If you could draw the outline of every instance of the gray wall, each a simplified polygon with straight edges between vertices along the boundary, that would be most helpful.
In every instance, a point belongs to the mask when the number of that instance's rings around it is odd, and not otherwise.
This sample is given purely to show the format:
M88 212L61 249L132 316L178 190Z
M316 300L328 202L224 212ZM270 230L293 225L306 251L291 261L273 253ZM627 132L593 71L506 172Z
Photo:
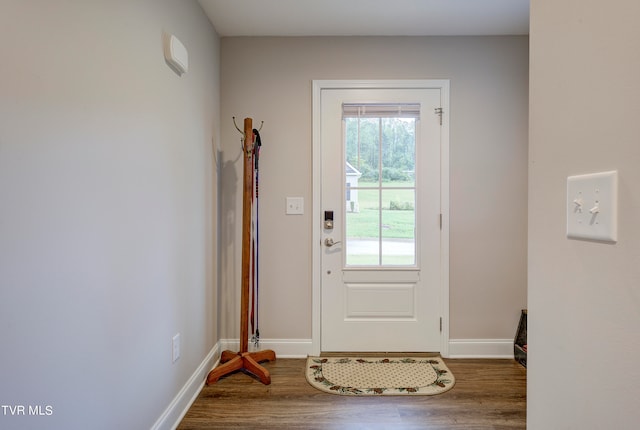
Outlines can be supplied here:
M153 425L217 342L216 239L217 180L212 147L218 141L219 95L219 38L195 1L96 1L54 2L46 1L2 1L0 20L2 72L0 76L0 333L0 404L51 407L52 416L15 416L0 414L0 428L36 428L144 429ZM176 33L190 52L190 72L181 78L165 65L162 48L162 31ZM182 358L172 365L171 338L180 331L182 338Z
M230 120L235 115L241 123L245 115L264 122L260 180L261 275L261 337L272 339L311 339L311 236L312 232L311 119L311 80L319 79L451 79L451 179L450 338L455 339L509 339L514 337L521 308L526 308L528 68L528 37L391 37L381 38L339 37L334 38L223 38L221 42L221 124L224 165L221 215L222 229L221 336L229 338L238 338L238 287L240 278L241 234L240 226L242 165L240 158L240 136ZM305 215L285 216L285 196L305 197Z
M529 213L529 308L528 427L534 429L636 429L640 414L637 403L640 393L640 368L637 363L640 350L640 227L640 196L638 192L640 181L640 28L636 20L640 13L640 4L633 0L594 1L536 0L531 3L531 63ZM619 212L618 242L614 245L566 239L565 235L566 217L566 176L614 169L619 171Z

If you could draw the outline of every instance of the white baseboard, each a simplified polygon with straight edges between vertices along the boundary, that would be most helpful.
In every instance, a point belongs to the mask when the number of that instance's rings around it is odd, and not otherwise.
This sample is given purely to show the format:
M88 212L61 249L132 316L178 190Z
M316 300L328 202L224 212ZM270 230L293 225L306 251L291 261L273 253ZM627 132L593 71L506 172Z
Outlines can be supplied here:
M261 339L258 347L255 347L253 343L249 342L249 352L254 351L267 349L271 349L276 353L276 357L287 358L304 358L312 354L312 339ZM239 339L220 339L221 350L226 350L237 351L239 348Z
M450 339L449 344L449 358L482 358L513 359L513 339ZM304 358L313 354L312 339L261 339L259 346L256 348L250 341L249 346L249 351L268 349L275 351L277 357L288 358ZM219 342L221 351L226 350L237 351L239 348L239 339L221 339Z
M183 418L203 388L207 374L216 365L220 355L219 341L208 354L166 409L151 428L153 430L175 429Z
M514 359L513 343L513 339L450 339L449 344L449 358L485 358L510 359Z

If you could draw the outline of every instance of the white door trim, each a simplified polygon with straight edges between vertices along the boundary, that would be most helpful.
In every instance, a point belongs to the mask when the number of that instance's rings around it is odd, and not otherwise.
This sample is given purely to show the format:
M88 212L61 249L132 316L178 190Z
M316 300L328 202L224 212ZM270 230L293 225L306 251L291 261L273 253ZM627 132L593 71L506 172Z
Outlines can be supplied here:
M312 305L312 350L314 355L320 355L321 317L321 225L322 221L320 211L321 185L321 144L320 97L322 89L359 89L368 88L375 89L436 88L440 89L442 94L441 107L443 108L441 138L441 200L442 220L441 243L441 283L440 288L442 325L440 354L445 358L449 356L449 111L449 80L313 80L312 85L312 172L313 187L312 194Z

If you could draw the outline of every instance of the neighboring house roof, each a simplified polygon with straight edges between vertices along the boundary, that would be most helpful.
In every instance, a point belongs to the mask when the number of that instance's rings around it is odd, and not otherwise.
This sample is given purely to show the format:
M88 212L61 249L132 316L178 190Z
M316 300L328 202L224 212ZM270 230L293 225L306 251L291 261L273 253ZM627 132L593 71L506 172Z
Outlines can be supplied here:
M346 162L346 175L349 176L355 176L359 177L362 176L362 173L360 172L353 166L348 162Z

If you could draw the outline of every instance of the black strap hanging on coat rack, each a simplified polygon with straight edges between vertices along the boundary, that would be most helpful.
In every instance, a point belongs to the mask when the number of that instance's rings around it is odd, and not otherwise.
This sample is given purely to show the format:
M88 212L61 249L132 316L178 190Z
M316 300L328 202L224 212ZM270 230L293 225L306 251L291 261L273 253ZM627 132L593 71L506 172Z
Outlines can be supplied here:
M254 171L253 179L255 184L254 191L253 206L256 210L253 214L253 222L252 261L252 304L250 317L252 330L252 341L257 348L260 342L259 321L259 198L259 157L262 144L259 130L254 128L253 133L254 142L253 147Z

